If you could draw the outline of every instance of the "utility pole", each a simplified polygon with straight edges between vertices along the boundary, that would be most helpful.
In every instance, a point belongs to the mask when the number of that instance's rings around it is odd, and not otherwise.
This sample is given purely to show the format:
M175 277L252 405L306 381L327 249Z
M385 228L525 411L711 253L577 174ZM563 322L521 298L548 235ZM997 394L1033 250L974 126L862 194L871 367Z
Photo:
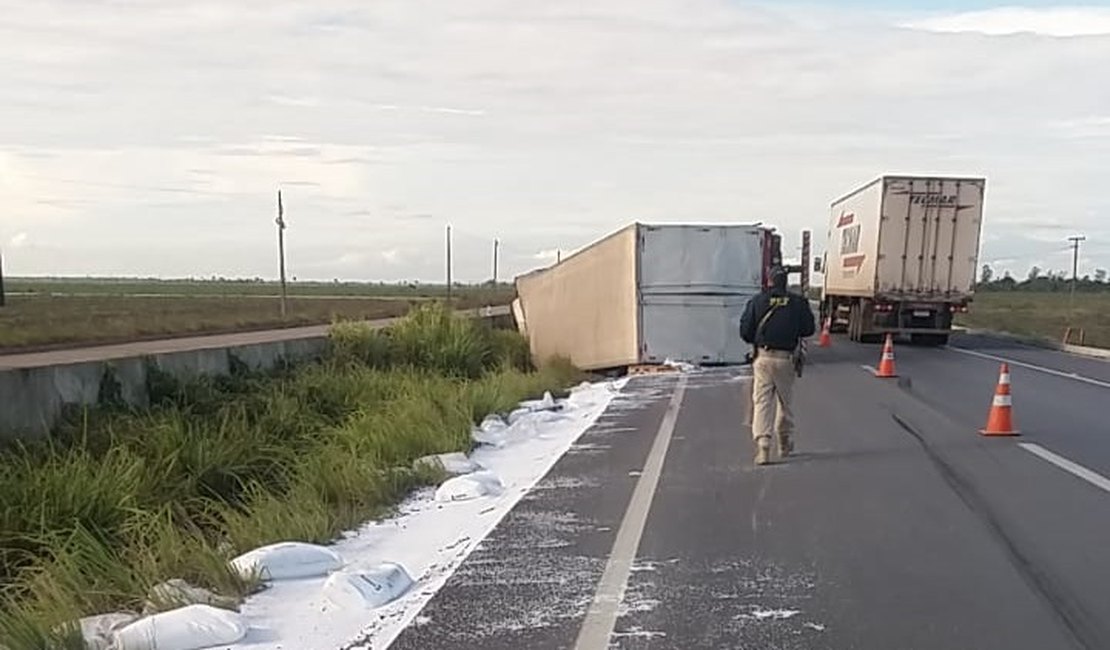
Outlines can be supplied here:
M561 263L562 254L561 249L557 249L557 264Z
M281 294L281 315L283 319L287 316L287 293L284 233L286 226L284 219L284 213L281 190L279 189L277 195L277 217L275 221L278 229L279 258L280 270Z
M495 288L498 283L499 250L500 240L495 238L493 244L493 284Z
M453 287L452 250L452 229L449 224L446 229L446 262L447 300L449 305L452 299Z
M3 269L3 262L2 251L0 251L0 307L6 306L6 299L4 282Z
M1078 264L1080 243L1086 240L1086 236L1073 236L1068 238L1068 241L1071 242L1073 250L1073 273L1071 289L1069 300L1069 320L1074 319L1074 302L1076 289L1078 278Z

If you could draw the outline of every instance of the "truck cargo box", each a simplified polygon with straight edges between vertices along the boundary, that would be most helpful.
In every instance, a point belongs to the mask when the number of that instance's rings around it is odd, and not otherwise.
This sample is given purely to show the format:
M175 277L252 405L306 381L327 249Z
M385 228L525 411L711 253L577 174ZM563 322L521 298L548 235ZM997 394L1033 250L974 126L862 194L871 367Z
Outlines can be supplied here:
M828 261L825 276L825 292L831 294L868 297L886 297L903 300L922 298L960 302L971 296L975 285L985 183L984 179L894 177L888 176L879 179L832 204L827 251Z
M982 222L985 179L977 178L885 176L832 203L827 243L821 316L830 318L834 329L847 330L853 340L878 341L884 333L906 333L923 342L938 344L947 342L954 312L966 311L974 293Z
M513 309L536 359L545 360L555 356L567 357L579 367L588 370L614 368L672 360L704 364L725 364L742 362L747 348L738 338L739 319L747 300L763 287L772 234L768 228L746 225L653 225L633 224L583 249L554 266L523 275L516 280L518 302Z

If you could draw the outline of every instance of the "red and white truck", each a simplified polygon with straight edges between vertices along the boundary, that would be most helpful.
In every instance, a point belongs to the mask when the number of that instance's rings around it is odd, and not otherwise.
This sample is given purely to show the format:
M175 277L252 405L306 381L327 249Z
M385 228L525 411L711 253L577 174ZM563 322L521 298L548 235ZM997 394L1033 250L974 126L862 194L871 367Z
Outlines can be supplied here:
M887 333L908 334L914 343L939 346L948 342L954 314L967 311L974 292L981 234L985 180L980 178L884 176L832 203L824 263L815 265L824 275L821 309L822 319L831 317L833 331L848 332L852 341L879 342Z

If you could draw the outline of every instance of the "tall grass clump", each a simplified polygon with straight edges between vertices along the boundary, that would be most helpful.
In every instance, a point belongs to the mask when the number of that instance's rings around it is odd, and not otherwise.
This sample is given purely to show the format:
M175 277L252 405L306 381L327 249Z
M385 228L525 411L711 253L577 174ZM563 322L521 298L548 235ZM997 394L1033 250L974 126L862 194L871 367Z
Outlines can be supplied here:
M492 371L507 367L523 370L533 369L527 342L516 332L495 329L470 319L461 318L439 303L433 303L416 308L396 326L386 329L376 329L367 324L346 322L334 325L331 332L331 346L333 358L339 361L356 361L375 368L396 367L409 367L456 378L477 379Z
M0 450L0 646L10 650L81 647L71 625L80 616L163 605L149 602L150 588L170 578L181 578L234 600L256 588L228 569L227 559L260 545L288 539L325 543L368 519L382 515L413 489L440 479L431 469L413 469L413 460L428 454L469 450L471 427L491 413L508 411L524 399L565 389L578 375L567 363L535 368L521 336L458 317L440 305L426 305L389 329L377 330L358 323L335 323L328 352L322 361L262 375L240 369L234 376L180 384L162 376L152 407L138 412L116 404L75 414L47 442Z

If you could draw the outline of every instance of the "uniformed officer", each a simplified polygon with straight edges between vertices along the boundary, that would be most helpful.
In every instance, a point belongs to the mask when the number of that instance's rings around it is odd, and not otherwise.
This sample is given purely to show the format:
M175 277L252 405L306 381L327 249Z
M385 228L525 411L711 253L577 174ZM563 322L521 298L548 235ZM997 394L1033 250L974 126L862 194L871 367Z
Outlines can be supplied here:
M812 336L815 331L814 317L807 299L800 295L789 293L787 289L787 273L777 266L771 273L771 287L751 299L747 304L741 320L740 333L743 340L753 345L755 352L753 367L753 402L752 433L756 447L755 464L764 465L770 462L771 437L773 432L777 434L780 456L785 457L793 451L793 416L790 408L795 377L795 354L803 338Z

